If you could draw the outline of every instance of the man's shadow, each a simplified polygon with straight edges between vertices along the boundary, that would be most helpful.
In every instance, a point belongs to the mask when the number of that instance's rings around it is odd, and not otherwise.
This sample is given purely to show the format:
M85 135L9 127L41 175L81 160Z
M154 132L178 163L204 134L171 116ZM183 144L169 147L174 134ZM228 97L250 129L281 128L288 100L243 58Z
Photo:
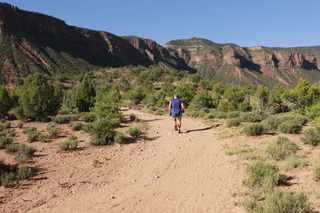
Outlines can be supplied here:
M198 131L203 131L212 129L212 127L205 127L207 128L197 129L192 130L188 130L184 133L188 133Z

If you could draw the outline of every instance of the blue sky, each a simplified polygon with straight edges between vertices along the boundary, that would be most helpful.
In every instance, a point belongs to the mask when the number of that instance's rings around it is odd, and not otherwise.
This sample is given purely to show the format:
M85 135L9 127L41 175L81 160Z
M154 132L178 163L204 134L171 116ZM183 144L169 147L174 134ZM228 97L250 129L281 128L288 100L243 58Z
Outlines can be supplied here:
M134 35L143 38L151 39L162 45L171 40L180 39L188 39L192 37L204 38L217 43L234 43L240 46L247 47L260 46L277 47L320 46L320 0L160 0L37 0L4 0L3 2L17 6L19 9L42 13L64 20L66 24L90 29L106 31L121 36Z

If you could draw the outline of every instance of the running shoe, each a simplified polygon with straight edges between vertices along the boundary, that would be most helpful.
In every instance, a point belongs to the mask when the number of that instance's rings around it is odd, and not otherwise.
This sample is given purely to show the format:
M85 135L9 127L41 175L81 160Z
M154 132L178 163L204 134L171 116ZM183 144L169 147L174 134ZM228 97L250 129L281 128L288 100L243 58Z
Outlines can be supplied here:
M178 129L176 123L174 126L175 131L179 130Z

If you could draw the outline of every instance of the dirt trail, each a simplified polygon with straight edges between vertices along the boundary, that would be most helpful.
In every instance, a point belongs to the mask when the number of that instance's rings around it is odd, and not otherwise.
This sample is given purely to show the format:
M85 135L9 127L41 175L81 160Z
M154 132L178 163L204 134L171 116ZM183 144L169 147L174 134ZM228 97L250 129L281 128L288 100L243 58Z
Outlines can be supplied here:
M214 212L225 213L245 212L242 206L237 205L237 199L233 194L241 191L241 183L245 176L244 170L235 156L227 156L222 148L226 141L217 139L217 128L211 128L196 120L184 117L181 135L174 131L171 116L157 116L130 109L122 112L127 116L133 113L145 122L148 126L145 136L141 137L138 142L130 144L105 148L101 147L100 152L106 153L104 149L108 149L105 156L109 155L108 163L98 168L88 168L77 171L74 179L75 183L65 190L69 192L59 193L56 189L54 195L28 212L69 212L115 212L135 212L144 213L157 212L161 213L188 212ZM99 183L91 185L81 184L94 179L100 179ZM88 159L95 159L94 153L91 153ZM45 192L45 185L39 187ZM42 192L38 196L44 196Z

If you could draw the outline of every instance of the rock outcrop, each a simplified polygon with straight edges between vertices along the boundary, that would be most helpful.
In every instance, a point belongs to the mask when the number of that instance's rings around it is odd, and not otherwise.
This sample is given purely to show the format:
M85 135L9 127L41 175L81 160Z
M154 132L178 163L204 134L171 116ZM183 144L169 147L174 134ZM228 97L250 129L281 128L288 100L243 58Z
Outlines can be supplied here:
M218 44L204 39L194 38L185 40L177 40L171 41L164 45L172 54L177 53L179 57L184 58L188 65L197 70L198 73L207 78L230 83L233 82L244 85L248 83L262 85L271 86L279 82L289 86L295 85L300 77L312 82L317 82L320 78L320 66L317 62L317 58L313 54L304 52L298 52L293 48L270 48L261 46L250 48L240 47L234 44ZM320 48L312 47L315 55L320 53Z
M250 84L271 86L279 82L289 86L294 86L301 77L313 83L320 80L319 72L320 66L317 61L320 56L320 46L310 47L284 48L272 48L259 46L250 48L242 47L232 44L218 44L205 39L194 38L183 40L173 40L162 46L152 40L131 36L120 37L111 33L103 31L96 31L67 25L64 21L53 17L38 13L25 11L6 3L0 3L0 81L7 82L11 79L25 77L31 73L38 72L46 73L50 75L74 75L106 67L119 67L129 65L139 65L148 67L152 65L183 70L187 70L192 73L198 73L206 79L221 81L228 83L232 82L242 85Z

